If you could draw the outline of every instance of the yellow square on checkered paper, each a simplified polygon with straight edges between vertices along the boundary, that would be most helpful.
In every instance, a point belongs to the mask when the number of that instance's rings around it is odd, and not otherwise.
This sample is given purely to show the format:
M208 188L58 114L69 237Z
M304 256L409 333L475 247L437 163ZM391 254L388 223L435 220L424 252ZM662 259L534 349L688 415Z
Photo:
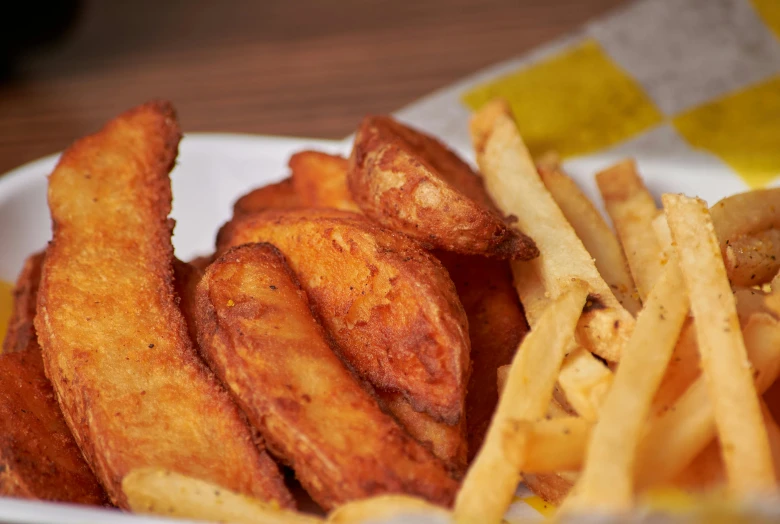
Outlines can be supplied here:
M639 85L611 60L595 40L587 40L579 44L521 70L473 89L464 95L464 103L476 110L492 98L503 97L511 103L520 130L532 154L536 155L556 149L564 158L591 153L623 141L661 122L664 117Z

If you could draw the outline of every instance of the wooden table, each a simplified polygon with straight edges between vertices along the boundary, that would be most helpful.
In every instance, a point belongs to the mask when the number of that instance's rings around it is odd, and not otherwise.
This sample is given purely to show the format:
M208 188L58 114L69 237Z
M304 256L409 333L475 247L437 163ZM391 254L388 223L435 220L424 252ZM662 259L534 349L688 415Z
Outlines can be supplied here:
M365 113L390 112L487 65L515 56L578 27L624 0L560 0L548 3L537 0L436 0L432 1L364 0L317 1L225 0L217 2L178 0L136 0L132 2L93 0L86 5L70 35L55 47L26 60L15 79L0 85L0 172L66 147L73 139L95 130L109 117L148 98L165 97L175 102L185 131L220 131L336 138L347 135Z

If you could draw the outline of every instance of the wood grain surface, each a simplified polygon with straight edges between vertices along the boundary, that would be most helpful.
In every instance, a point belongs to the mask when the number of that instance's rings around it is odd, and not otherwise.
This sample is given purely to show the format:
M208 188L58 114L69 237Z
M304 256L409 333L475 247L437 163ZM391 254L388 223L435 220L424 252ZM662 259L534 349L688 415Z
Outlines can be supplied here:
M218 131L337 138L349 134L363 114L392 111L481 68L512 57L573 30L591 18L621 4L624 0L435 0L418 2L391 0L292 1L228 0L213 2L184 0L116 2L112 0L85 1L80 18L67 37L55 45L24 60L17 75L0 85L0 172L64 148L77 137L96 130L105 120L131 106L151 98L168 97L176 105L185 131Z

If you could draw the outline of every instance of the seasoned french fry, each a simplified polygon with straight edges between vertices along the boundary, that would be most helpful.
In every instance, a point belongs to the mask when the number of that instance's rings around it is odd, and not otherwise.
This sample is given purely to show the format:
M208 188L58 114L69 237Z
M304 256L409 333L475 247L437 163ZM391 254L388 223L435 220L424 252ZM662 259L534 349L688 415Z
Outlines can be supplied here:
M636 315L641 307L635 292L635 285L630 273L622 248L617 238L594 205L571 178L558 168L539 166L539 173L544 184L587 250L594 259L596 267L619 301L631 314Z
M526 336L515 355L505 389L502 395L482 447L467 473L456 499L454 512L456 521L461 524L484 523L499 523L511 502L512 496L520 479L520 472L507 461L503 446L505 428L508 420L535 420L544 416L552 397L552 392L564 354L587 297L587 284L576 279L549 307L535 328Z
M670 408L653 418L637 452L637 486L640 490L650 486L657 486L678 476L716 436L714 403L710 399L708 386L705 377L701 375ZM765 392L780 374L780 324L771 316L764 314L755 314L746 326L743 334L750 362L754 371L756 389L760 392Z
M582 466L582 461L591 432L592 423L580 417L564 416L556 418L535 421L519 420L509 420L504 432L504 452L508 460L520 471L534 473L550 473L562 471L578 470Z
M335 509L328 515L326 521L335 524L361 524L365 522L375 521L392 518L415 517L432 517L440 519L446 519L445 522L449 522L450 512L439 506L434 505L422 499L405 495L383 495L350 502Z
M689 317L683 328L665 372L664 376L653 401L652 413L661 413L669 408L686 390L696 379L700 373L698 347L693 322Z
M253 524L314 524L324 521L317 517L279 508L278 505L235 493L220 486L163 469L153 468L134 469L122 479L122 489L133 512L199 520Z
M597 174L596 181L605 203L606 210L611 218L621 242L640 297L644 301L663 272L662 251L653 231L652 222L659 212L653 198L638 175L634 161L629 159L621 162Z
M696 457L673 481L674 485L683 489L691 491L703 491L708 489L712 489L726 482L725 469L722 458L722 451L717 439L711 441L709 445L700 453Z
M762 422L758 396L754 385L733 297L708 209L702 200L668 194L663 196L664 207L686 286L689 292L704 376L708 385L719 437L722 445L730 489L737 495L773 490L776 484L766 430Z
M621 349L633 328L634 320L631 314L624 309L599 273L590 255L542 182L514 121L507 103L503 101L493 101L476 113L471 122L471 133L477 157L488 191L504 214L516 216L518 227L536 240L541 256L537 259L524 263L531 266L538 275L545 293L554 298L560 295L572 279L581 279L588 283L590 293L599 299L585 311L578 326L578 335L587 349L610 361L618 361ZM519 275L526 271L521 262L512 262L516 283L521 282ZM517 291L528 312L527 298L522 282ZM529 316L529 323L533 326L534 322Z
M687 315L689 304L678 265L673 263L668 265L647 299L644 307L638 317L634 331L625 348L611 388L606 396L588 446L585 464L578 483L575 487L576 494L564 505L570 510L596 509L619 512L630 509L633 501L634 459L645 420L650 410L653 397L659 385Z
M558 377L558 383L568 402L580 416L589 421L594 422L598 419L598 414L604 399L613 382L613 374L609 368L587 351L581 348L575 349L565 358Z
M673 251L671 234L665 214L659 213L652 221L652 227L660 248L663 253L663 257L662 260L668 260L668 256Z

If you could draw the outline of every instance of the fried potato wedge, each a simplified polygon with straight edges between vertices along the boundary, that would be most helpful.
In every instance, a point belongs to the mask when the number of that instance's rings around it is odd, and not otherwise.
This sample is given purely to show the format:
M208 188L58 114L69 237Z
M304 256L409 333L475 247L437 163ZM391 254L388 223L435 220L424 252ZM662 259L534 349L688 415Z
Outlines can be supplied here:
M212 481L234 490L287 506L293 505L274 461L254 444L252 432L232 400L195 353L172 288L171 193L169 173L175 159L180 132L172 107L166 102L150 102L122 114L96 134L79 140L66 150L49 179L49 200L54 234L44 261L35 324L43 352L44 362L68 424L88 463L106 488L113 502L123 508L129 507L120 482L128 471L141 467L162 467Z
M443 465L431 453L407 436L360 385L329 346L326 333L314 318L306 296L280 252L271 244L248 244L230 250L210 266L197 289L197 325L201 352L217 375L228 386L254 426L258 428L275 454L295 470L297 478L317 503L327 510L349 501L387 493L415 494L446 507L452 500L458 485L447 474Z
M39 348L33 348L0 356L0 495L63 502L97 505L108 505L108 497L85 461L66 423L49 380L45 376L43 363Z
M314 151L302 151L291 156L289 162L293 186L303 207L318 207L332 208L360 213L360 209L354 201L347 184L348 160L340 156Z
M320 518L312 515L306 515L278 507L271 503L230 491L219 485L158 468L143 468L133 470L125 476L122 482L123 489L127 494L130 508L136 513L161 515L167 517L239 524L316 524L324 521Z
M771 228L767 230L730 240L723 249L724 261L729 279L733 285L752 286L770 282L780 269L780 229Z
M498 368L510 364L517 348L529 329L516 292L513 285L511 270L507 262L483 257L463 255L441 251L435 253L452 278L468 319L472 363L466 398L466 417L469 459L473 458L480 449L498 401L497 378Z
M291 178L287 178L282 181L257 188L240 197L234 204L233 213L237 215L252 213L262 211L268 209L286 209L304 207L296 191Z
M464 400L469 368L469 344L467 319L452 282L441 263L404 235L379 227L360 215L334 210L302 210L298 211L272 211L236 217L222 228L218 237L218 250L223 253L227 248L250 242L270 242L281 250L300 281L323 325L336 342L340 356L353 369L377 388L402 392L416 411L424 411L450 424L457 424L464 411Z
M428 449L438 458L442 460L450 473L456 478L462 478L467 466L467 454L468 450L466 418L461 417L458 423L454 425L444 423L436 419L427 413L415 411L402 393L390 391L379 390L374 388L374 392L384 410L391 414L398 424L416 441Z
M34 325L34 321L37 305L37 297L40 277L45 251L41 251L27 258L16 282L13 292L13 305L4 340L1 353L11 353L28 349L40 352Z
M174 278L173 283L175 292L179 300L179 307L185 320L190 338L193 343L197 343L197 331L195 318L196 308L195 295L197 286L204 273L205 270L192 263L186 263L174 257L173 264L173 268Z
M469 186L474 193L480 191L481 181L469 166L437 140L405 126L386 116L371 116L362 122L356 134L348 175L349 186L354 200L367 215L386 227L403 232L427 246L463 253L524 260L535 258L539 253L533 241L518 230L508 225L492 206L487 205L488 196L476 200L458 187Z

